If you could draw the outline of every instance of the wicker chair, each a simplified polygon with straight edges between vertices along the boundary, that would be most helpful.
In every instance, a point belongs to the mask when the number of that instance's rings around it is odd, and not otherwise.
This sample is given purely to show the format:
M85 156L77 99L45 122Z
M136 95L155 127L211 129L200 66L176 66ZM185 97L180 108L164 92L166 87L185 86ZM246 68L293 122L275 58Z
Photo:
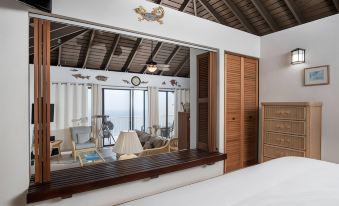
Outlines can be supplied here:
M138 157L142 157L147 156L159 154L166 153L170 152L170 141L167 141L164 146L158 148L148 149L143 150L141 153L139 153Z
M172 138L170 141L170 152L178 151L178 138Z

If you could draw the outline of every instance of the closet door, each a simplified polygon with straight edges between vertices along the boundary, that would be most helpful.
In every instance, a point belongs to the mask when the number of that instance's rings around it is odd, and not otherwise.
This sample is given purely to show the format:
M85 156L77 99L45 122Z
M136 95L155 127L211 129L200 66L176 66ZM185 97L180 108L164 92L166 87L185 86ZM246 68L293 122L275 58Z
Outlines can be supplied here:
M238 169L258 163L258 84L258 60L234 55L226 54L225 57L225 120L225 151L228 157L225 166L225 172L229 172Z
M225 89L225 150L227 154L227 158L225 166L225 171L228 172L238 169L242 167L242 139L241 135L242 127L241 129L242 115L242 66L242 62L241 57L233 55L227 54L225 56L225 82L226 80Z
M197 95L198 99L197 110L197 148L203 150L207 151L212 152L216 150L216 128L217 106L217 90L216 83L217 85L216 76L216 53L212 52L208 52L197 56L197 80L198 86Z
M244 58L244 76L243 80L244 84L244 96L243 94L244 100L244 123L243 127L244 131L243 142L243 167L249 166L258 163L258 60L249 58Z

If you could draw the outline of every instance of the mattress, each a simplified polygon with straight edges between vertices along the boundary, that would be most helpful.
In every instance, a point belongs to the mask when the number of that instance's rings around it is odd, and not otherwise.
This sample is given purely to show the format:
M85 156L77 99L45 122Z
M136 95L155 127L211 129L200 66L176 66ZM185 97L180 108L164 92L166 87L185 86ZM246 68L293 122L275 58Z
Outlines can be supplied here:
M298 157L285 157L266 162L261 164L233 172L201 182L179 188L122 204L124 206L179 206L183 205L202 206L211 205L215 206L219 205L226 206L264 206L268 205L281 206L291 205L300 206L306 205L309 206L339 206L339 165L337 164L316 160Z

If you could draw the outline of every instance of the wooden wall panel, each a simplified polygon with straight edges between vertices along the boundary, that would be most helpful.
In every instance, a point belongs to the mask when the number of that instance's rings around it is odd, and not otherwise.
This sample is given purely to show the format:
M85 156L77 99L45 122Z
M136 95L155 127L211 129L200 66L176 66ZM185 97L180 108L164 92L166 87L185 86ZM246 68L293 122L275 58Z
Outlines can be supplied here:
M46 20L34 19L34 134L35 176L35 182L39 183L50 182L50 22Z

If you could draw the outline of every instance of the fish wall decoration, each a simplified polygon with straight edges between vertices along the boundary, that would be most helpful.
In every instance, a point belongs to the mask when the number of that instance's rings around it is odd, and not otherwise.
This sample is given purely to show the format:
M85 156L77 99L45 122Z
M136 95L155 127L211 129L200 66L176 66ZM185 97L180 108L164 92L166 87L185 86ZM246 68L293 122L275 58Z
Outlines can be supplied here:
M107 81L108 77L107 76L99 75L95 77L98 81Z
M127 84L129 84L131 83L127 80L121 80Z
M176 80L172 79L171 81L170 79L170 84L173 86L177 86L178 84L178 82Z
M150 12L147 12L145 8L141 6L138 7L133 10L138 14L139 14L138 20L141 21L145 20L148 21L155 21L159 23L159 24L163 24L163 22L162 18L163 18L165 13L164 8L160 6L153 8L154 9Z
M90 76L83 76L83 75L79 73L80 74L75 74L71 75L75 78L78 79L80 78L81 79L88 79L89 81Z

